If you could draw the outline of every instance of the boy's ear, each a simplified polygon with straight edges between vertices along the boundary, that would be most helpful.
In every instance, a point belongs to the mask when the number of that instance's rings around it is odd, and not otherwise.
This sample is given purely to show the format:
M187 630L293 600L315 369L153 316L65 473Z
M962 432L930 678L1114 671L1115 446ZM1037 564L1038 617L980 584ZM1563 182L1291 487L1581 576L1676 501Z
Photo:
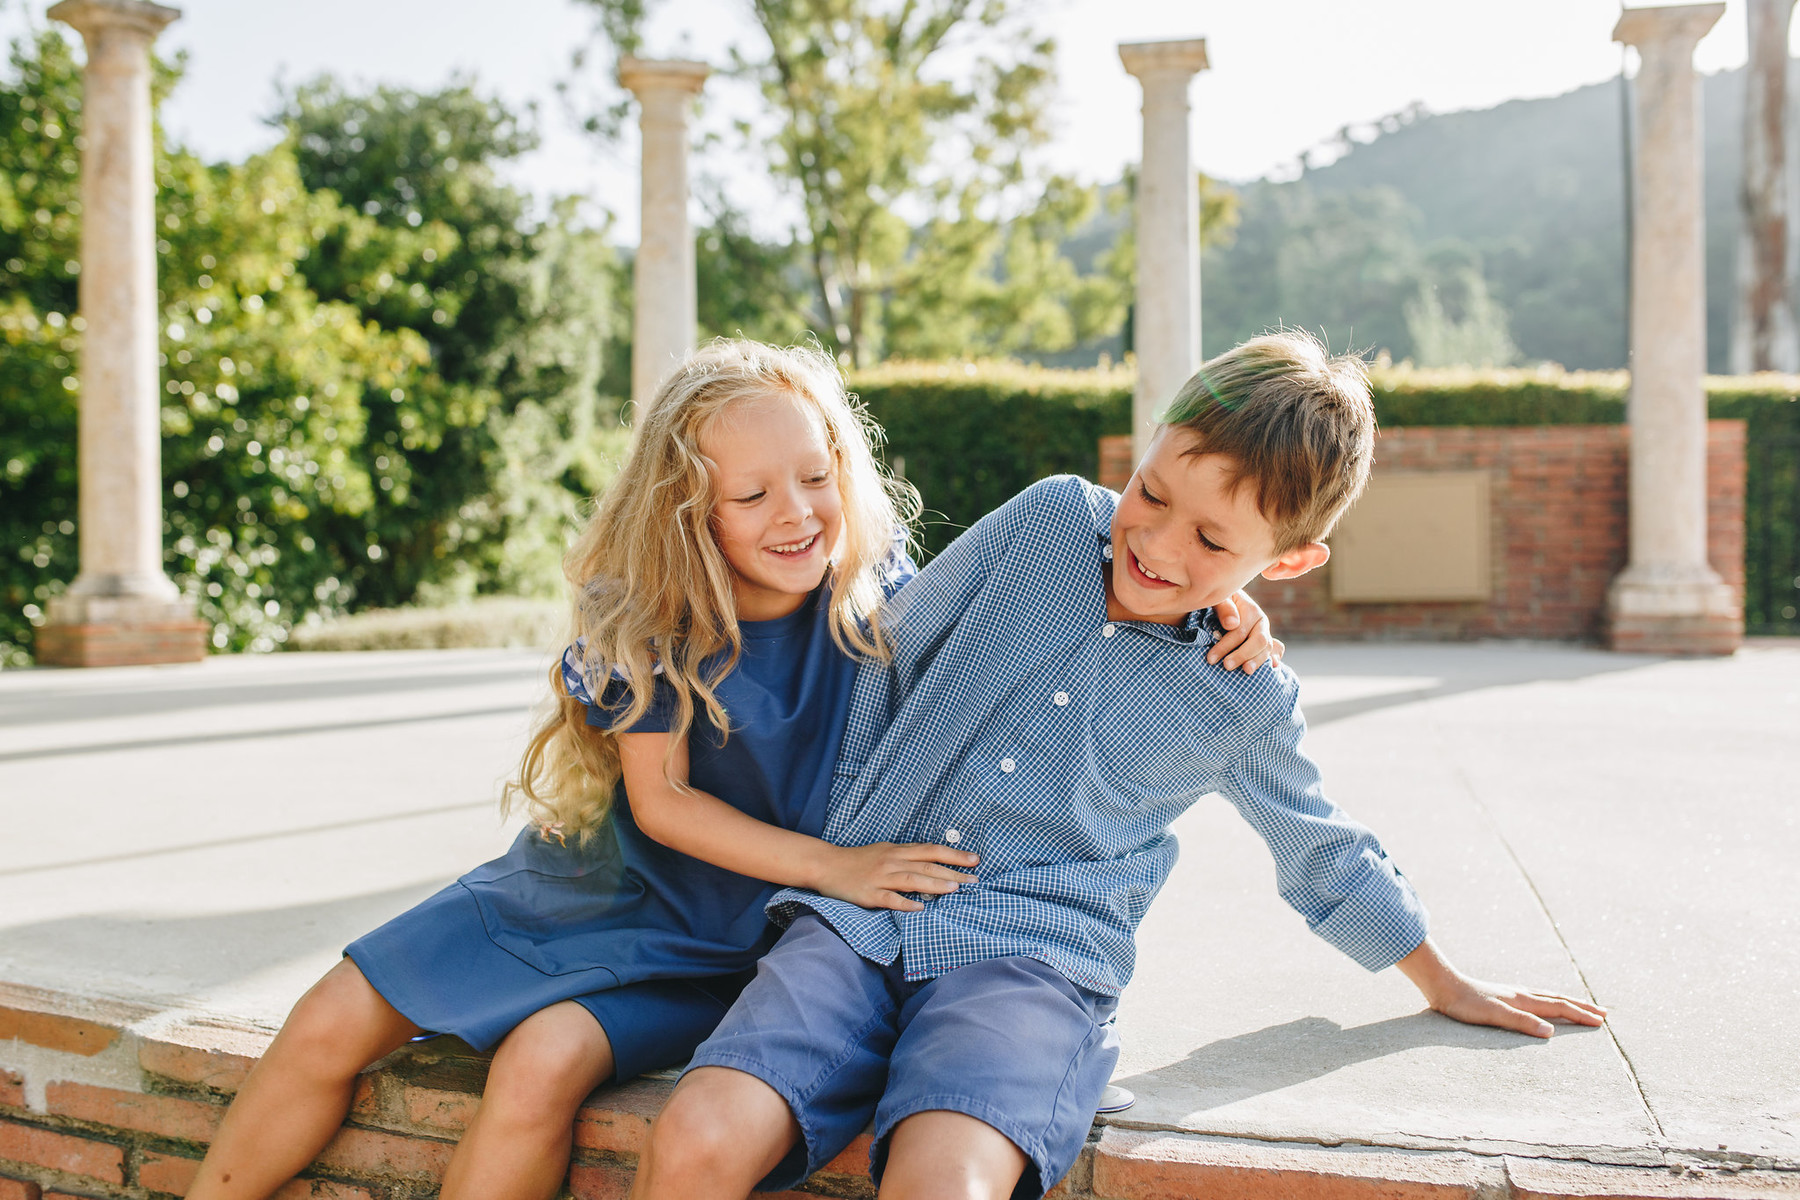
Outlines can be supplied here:
M1323 565L1329 559L1330 549L1325 543L1315 541L1298 546L1281 556L1261 572L1263 577L1272 580L1295 578Z

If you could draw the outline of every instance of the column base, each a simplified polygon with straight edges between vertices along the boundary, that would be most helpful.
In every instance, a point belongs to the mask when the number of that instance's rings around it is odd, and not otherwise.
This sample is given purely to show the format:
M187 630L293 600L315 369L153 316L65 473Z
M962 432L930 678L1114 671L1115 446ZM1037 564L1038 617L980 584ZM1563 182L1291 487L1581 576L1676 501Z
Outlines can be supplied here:
M164 664L201 661L208 655L211 626L197 617L193 604L185 599L168 600L139 597L65 595L50 601L47 623L37 631L35 657L40 665L82 667Z
M1678 655L1730 655L1743 642L1743 616L1737 595L1709 568L1690 572L1629 568L1616 579L1608 593L1607 638L1610 649L1621 652Z

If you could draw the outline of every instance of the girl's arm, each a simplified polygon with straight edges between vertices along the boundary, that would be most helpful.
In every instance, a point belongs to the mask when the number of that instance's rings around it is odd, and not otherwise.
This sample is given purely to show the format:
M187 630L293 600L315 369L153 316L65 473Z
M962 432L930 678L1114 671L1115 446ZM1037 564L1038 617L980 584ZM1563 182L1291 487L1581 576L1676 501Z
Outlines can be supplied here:
M879 843L848 849L758 820L707 793L674 786L663 769L669 733L626 733L617 734L623 777L637 825L648 837L670 848L724 869L783 886L802 887L865 907L917 911L924 907L903 893L945 894L974 877L949 868L973 868L978 856L940 845ZM670 767L674 778L685 783L689 769L686 737L677 742Z

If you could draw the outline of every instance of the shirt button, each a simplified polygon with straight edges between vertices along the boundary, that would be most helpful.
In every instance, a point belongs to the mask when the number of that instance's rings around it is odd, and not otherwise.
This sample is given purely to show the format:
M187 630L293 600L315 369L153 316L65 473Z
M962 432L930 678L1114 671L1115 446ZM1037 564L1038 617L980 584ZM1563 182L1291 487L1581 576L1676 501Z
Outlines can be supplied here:
M1004 773L1010 773L1014 771L1016 767L1015 761L1010 758L1001 759L1000 768Z
M954 828L950 828L945 831L945 841L949 844L953 845L960 842L962 836L961 831Z
M1054 694L1053 699L1053 703L1057 706L1066 706L1069 702L1070 698L1068 693L1059 691Z
M1109 544L1104 546L1102 552L1103 558L1110 561L1113 557L1113 547Z
M1114 624L1109 623L1103 626L1102 635L1109 638L1114 636L1117 628Z

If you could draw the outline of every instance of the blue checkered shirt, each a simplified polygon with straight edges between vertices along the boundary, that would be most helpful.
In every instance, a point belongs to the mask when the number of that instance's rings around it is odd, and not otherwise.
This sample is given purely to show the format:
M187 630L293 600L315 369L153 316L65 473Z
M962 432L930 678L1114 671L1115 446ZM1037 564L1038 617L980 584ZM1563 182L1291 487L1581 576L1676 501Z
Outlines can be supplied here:
M1178 857L1170 824L1202 795L1222 793L1266 841L1275 859L1279 891L1317 933L1372 971L1391 965L1424 941L1425 909L1374 836L1326 799L1315 764L1300 749L1304 727L1295 675L1283 667L1245 676L1204 660L1217 634L1209 609L1176 626L1107 620L1104 580L1116 494L1070 475L1037 482L957 539L890 602L883 618L895 651L890 665L866 663L859 669L834 782L826 839L843 846L885 841L946 843L980 854L977 880L914 911L870 910L795 888L776 893L768 910L783 925L805 910L817 911L862 957L887 965L902 956L907 979L926 979L974 962L1013 955L1037 958L1089 990L1116 995L1133 975L1135 930Z

